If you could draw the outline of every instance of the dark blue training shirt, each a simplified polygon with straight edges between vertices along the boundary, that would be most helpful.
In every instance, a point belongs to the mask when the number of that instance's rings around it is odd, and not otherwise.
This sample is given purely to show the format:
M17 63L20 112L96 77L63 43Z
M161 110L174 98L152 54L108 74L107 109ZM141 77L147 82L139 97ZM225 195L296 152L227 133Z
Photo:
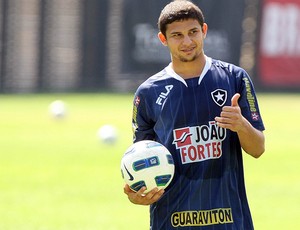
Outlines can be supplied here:
M264 126L261 118L253 85L247 73L240 67L206 57L206 64L201 76L185 80L176 74L170 65L155 75L146 80L137 90L134 98L133 113L134 142L147 139L158 141L167 147L173 156L175 165L175 174L171 184L166 190L162 198L157 202L150 206L150 229L155 230L168 229L199 229L216 230L220 229L249 230L254 229L245 191L242 152L239 140L236 133L226 129L218 127L214 121L215 117L220 115L223 106L230 106L232 96L239 92L241 96L238 102L244 117L258 130L264 130Z

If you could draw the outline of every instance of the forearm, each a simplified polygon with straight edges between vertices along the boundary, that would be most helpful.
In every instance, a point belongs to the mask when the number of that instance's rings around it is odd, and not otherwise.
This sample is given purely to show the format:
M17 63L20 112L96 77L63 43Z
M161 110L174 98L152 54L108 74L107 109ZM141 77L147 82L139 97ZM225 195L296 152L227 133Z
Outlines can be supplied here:
M241 146L245 152L252 156L256 158L260 157L264 152L265 150L265 138L263 132L254 128L244 117L244 124L242 129L241 129L237 132L240 142Z

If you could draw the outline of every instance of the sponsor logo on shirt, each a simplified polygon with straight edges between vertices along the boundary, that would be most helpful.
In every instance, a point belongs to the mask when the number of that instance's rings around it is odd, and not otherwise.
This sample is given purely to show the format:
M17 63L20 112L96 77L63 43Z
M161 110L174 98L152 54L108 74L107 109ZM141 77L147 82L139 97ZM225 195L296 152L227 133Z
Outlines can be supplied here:
M217 126L215 121L211 121L206 125L197 126L189 127L185 127L173 130L173 135L174 139L173 144L177 147L175 148L179 150L182 164L186 164L191 163L204 161L212 159L219 159L222 155L222 142L226 137L226 129L221 127Z
M251 115L251 119L254 121L258 121L260 118L260 114L259 116L258 110L256 106L256 102L255 98L252 93L251 86L250 82L248 78L244 77L243 80L245 83L247 95L246 96L250 109Z
M166 100L166 99L173 87L173 85L166 85L165 87L165 91L160 93L160 94L156 101L156 104L160 105L164 105L163 104Z
M193 211L188 211L176 212L172 214L171 218L171 222L173 226L173 227L177 227L198 226L204 226L222 224L233 223L233 219L232 212L231 208L222 208L218 209L207 210Z
M133 109L132 116L132 128L134 136L134 140L135 138L135 133L136 129L138 129L137 117L138 107L141 101L139 96L136 96L134 99Z

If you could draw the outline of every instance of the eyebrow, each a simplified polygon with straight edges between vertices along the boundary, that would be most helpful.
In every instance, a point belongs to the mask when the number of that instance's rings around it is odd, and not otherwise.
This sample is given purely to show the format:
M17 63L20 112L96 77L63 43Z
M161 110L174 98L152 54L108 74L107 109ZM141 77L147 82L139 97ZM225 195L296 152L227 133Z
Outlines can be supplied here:
M198 30L202 30L201 29L197 27L194 27L188 30L189 31ZM177 31L172 31L174 32L170 32L170 34L176 34L181 33L183 32Z

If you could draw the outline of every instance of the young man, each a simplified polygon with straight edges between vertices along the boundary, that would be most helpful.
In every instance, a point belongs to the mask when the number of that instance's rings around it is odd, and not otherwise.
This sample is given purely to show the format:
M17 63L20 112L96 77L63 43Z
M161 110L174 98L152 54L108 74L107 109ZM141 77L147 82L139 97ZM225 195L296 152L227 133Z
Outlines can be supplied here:
M134 100L133 116L134 142L146 139L154 140L166 146L172 154L175 162L175 175L169 187L165 190L155 189L144 195L145 187L134 193L126 184L123 190L133 204L150 205L150 229L154 230L167 229L221 229L252 230L253 226L245 190L242 155L242 149L253 157L258 158L264 151L264 127L260 114L252 82L244 70L231 64L209 58L204 54L203 44L208 28L200 9L190 1L179 0L167 4L162 11L158 23L160 32L158 36L163 45L168 46L171 56L171 62L165 69L146 80L137 90Z

